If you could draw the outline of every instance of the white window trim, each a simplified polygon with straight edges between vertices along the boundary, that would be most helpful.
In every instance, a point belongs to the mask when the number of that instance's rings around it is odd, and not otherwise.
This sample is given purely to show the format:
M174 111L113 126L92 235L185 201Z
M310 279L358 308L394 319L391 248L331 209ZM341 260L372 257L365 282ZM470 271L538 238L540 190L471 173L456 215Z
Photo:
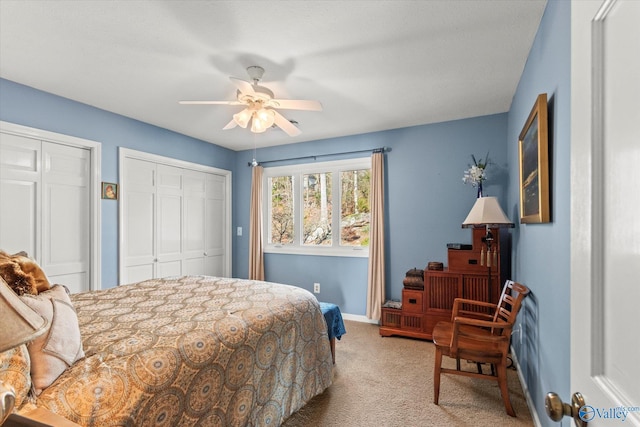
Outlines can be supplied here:
M263 237L265 253L328 256L355 257L365 258L369 256L369 247L331 246L321 246L301 245L299 239L303 234L303 227L301 219L302 204L301 189L301 175L315 173L332 172L333 188L339 190L332 193L334 200L333 206L340 206L341 198L339 180L339 172L348 170L371 169L371 157L324 162L320 162L265 168L263 175L263 197L265 208L263 214ZM270 190L268 183L270 177L290 175L296 176L293 189L295 204L294 210L296 243L285 245L268 243L270 209L271 211ZM333 229L339 233L340 215L332 212Z

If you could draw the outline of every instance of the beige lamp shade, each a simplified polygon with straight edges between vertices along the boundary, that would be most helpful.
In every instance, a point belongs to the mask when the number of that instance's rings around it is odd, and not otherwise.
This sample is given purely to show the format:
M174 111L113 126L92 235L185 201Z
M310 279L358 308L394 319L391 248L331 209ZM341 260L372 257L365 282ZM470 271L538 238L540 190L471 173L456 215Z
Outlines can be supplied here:
M46 320L22 302L20 298L6 283L1 277L0 279L0 316L2 320L2 324L0 327L0 353L9 350L31 340L45 332Z
M496 197L479 197L476 201L468 215L462 224L462 228L467 228L485 226L489 228L502 227L514 227L514 225L508 218L501 208Z

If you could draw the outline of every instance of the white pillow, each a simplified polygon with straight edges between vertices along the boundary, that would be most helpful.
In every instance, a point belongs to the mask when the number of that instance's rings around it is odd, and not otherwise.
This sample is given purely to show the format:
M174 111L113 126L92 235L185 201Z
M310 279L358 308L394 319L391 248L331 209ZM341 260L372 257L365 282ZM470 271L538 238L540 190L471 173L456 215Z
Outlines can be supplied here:
M23 302L47 320L46 332L38 337L28 344L28 349L31 362L31 376L36 395L38 395L49 386L70 366L76 361L84 357L77 315L65 288L61 285L54 285L50 290L34 295L25 295L21 296Z

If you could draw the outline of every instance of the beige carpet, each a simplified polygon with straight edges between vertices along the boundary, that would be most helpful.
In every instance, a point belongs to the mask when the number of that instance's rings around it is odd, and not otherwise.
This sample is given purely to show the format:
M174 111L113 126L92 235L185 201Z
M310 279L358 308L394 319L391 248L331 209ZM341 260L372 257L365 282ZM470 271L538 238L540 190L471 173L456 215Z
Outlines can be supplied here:
M491 426L532 426L533 422L529 411L515 369L508 370L510 399L518 417L514 418L507 415L496 382L450 375L442 375L439 405L433 404L433 369L434 347L431 342L397 337L380 337L377 326L359 322L345 321L347 333L336 344L336 361L333 384L322 394L318 396L284 423L285 427L329 426ZM455 361L446 358L445 364L455 367Z

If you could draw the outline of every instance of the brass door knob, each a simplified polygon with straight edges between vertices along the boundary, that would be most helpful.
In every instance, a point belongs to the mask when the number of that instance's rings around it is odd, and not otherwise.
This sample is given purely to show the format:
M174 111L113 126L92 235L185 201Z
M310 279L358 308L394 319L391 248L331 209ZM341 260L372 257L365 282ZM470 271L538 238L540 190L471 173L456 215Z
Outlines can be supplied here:
M557 393L549 392L545 398L545 408L548 416L554 421L560 421L565 416L573 417L576 427L586 427L588 423L580 417L580 410L586 403L581 393L577 392L572 395L571 404L564 403Z

